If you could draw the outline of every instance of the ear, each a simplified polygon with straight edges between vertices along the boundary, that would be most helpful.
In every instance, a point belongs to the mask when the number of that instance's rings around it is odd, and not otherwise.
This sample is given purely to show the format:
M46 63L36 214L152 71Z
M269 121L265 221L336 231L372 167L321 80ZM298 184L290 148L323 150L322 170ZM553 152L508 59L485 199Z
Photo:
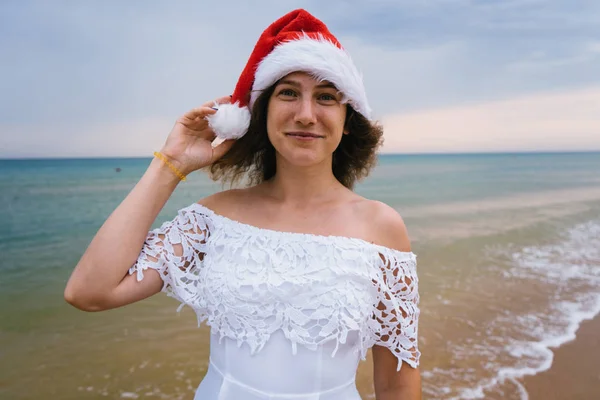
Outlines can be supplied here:
M349 133L350 132L346 129L344 129L343 132L344 135L348 135Z

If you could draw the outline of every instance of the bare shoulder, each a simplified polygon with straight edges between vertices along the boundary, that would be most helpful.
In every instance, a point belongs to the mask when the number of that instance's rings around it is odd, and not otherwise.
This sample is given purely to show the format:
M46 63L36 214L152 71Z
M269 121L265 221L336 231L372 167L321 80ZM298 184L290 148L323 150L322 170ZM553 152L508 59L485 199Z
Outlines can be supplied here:
M411 252L411 245L407 229L403 219L399 213L392 207L380 201L370 200L365 199L361 207L364 211L362 213L369 226L369 230L373 238L374 243L403 252Z
M237 208L237 205L241 203L248 195L249 189L228 189L230 190L225 190L200 199L197 203L206 207L218 214L228 214L230 210Z

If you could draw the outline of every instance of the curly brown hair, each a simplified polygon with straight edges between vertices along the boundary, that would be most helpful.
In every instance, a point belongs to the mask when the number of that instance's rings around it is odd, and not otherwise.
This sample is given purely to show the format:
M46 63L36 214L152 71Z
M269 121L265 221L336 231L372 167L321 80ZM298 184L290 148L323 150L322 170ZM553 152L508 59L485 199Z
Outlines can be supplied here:
M235 142L227 153L208 168L211 179L225 183L229 182L232 186L242 178L246 178L248 186L256 185L272 178L276 172L276 150L268 138L267 129L267 112L269 101L277 84L277 82L259 95L252 109L250 125L246 134ZM333 153L332 169L336 179L346 187L352 189L356 182L366 177L377 162L377 149L383 144L383 127L378 123L373 123L348 105L345 123L345 128L349 133L342 136L341 142Z

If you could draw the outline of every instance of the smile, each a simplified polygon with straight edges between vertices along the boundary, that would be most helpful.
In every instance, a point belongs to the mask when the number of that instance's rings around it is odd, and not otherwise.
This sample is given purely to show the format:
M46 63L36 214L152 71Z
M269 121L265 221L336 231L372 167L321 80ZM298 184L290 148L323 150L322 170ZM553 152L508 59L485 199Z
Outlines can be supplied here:
M312 140L316 139L323 138L323 136L307 132L290 132L285 135L299 140Z

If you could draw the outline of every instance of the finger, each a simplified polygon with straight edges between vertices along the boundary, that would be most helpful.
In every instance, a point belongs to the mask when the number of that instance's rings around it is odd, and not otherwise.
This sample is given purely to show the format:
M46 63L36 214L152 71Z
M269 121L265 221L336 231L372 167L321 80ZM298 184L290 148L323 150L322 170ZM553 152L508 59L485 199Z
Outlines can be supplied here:
M183 117L192 120L198 120L202 119L208 115L211 115L217 112L212 107L202 106L201 107L195 108L189 111L183 115Z
M214 162L224 156L231 148L236 141L236 140L232 139L228 139L219 144L215 147L214 146L213 151L212 162Z
M202 107L213 107L215 103L220 104L227 104L231 102L231 96L225 96L212 100L203 104Z

